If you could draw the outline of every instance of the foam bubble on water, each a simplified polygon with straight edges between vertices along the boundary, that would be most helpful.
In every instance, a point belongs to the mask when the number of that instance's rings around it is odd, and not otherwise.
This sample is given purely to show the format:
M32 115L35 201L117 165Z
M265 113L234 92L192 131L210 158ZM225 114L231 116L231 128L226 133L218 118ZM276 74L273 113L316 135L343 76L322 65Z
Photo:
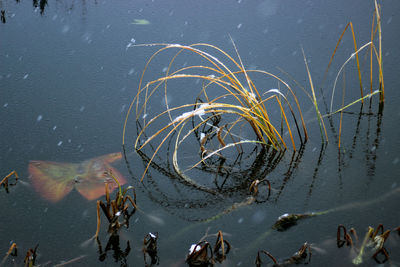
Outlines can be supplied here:
M169 69L166 67L164 67L162 70L163 74L164 73Z
M56 131L57 126L56 125L52 127L54 128L52 128L54 132L55 129Z
M240 29L242 27L242 23L240 23L237 25L237 29Z
M238 223L241 224L244 220L244 218L242 217L238 219Z
M43 116L42 115L38 115L37 120L38 122L42 120L43 118Z
M59 141L57 144L57 146L61 146L63 143L63 141Z
M128 75L130 75L134 74L135 70L134 68L131 68L128 73Z
M23 79L27 79L29 76L29 74L25 74L23 77Z
M5 103L3 106L4 108L8 107L8 103Z

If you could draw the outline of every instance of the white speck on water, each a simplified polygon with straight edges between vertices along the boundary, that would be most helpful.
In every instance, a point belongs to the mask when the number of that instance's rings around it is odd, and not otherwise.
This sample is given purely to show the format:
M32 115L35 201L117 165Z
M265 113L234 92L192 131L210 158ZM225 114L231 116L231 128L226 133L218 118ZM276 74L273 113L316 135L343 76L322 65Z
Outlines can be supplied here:
M120 109L120 113L124 112L125 108L126 108L126 104L123 104Z
M315 152L317 149L315 146L312 150L312 152Z
M394 17L390 16L387 21L387 24L390 24L392 22L392 18Z
M63 141L59 141L57 144L57 146L61 146L63 143Z
M92 41L92 34L90 33L86 33L82 36L82 40L88 43L89 45Z
M395 159L391 162L395 165L398 164L400 160L397 156L396 158L393 158Z
M242 27L242 23L241 23L237 25L237 29L240 29Z
M29 76L29 74L25 74L23 77L23 79L27 79Z
M64 34L68 32L69 32L70 28L70 26L68 25L64 25L62 29L62 33L64 33Z
M56 125L52 127L54 128L52 128L54 132L55 129L56 131L57 126Z
M85 109L84 105L83 107L82 105L79 110L81 112L83 112Z
M42 120L43 118L43 116L42 115L38 115L37 120L38 122Z
M136 44L136 40L133 38L131 38L130 42L127 44L126 49L126 50L131 47L134 46L135 42Z
M385 58L386 57L390 55L390 52L386 52L385 54Z
M166 72L168 68L166 67L165 66L162 70L163 74L164 73Z
M21 56L17 59L20 61L22 61L23 57L24 56Z
M107 26L106 24L106 29L108 29L112 26L109 24Z
M237 266L241 266L242 264L242 262L238 262L237 265Z
M142 119L145 119L148 115L146 112L142 117Z
M298 55L297 54L297 50L296 50L292 52L292 56Z
M244 220L244 218L242 217L238 219L238 223L241 224Z
M3 106L4 108L8 107L8 103L5 103Z
M376 146L374 146L371 148L371 152L375 151L376 150Z
M128 75L130 75L134 74L135 70L134 68L131 68L128 73Z
M48 210L48 207L46 207L43 211L45 214Z

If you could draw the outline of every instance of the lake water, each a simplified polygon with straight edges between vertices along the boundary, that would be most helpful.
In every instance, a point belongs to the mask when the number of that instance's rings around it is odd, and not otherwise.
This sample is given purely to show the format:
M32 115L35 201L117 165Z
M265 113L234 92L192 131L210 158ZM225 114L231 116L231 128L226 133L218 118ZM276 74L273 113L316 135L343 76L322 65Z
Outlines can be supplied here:
M358 47L370 41L374 1L280 1L276 0L248 1L32 1L0 0L0 10L5 11L0 30L0 179L15 169L21 180L7 192L0 188L0 261L13 242L18 244L18 257L10 256L4 264L8 267L13 261L22 266L25 252L39 244L36 263L49 266L72 260L68 266L144 266L142 249L143 239L149 232L158 232L158 254L160 266L188 266L184 261L190 247L204 236L222 231L232 247L222 266L253 266L258 250L266 250L280 260L290 258L306 241L312 246L311 266L351 266L356 253L346 246L339 248L335 245L338 224L356 228L359 239L354 246L359 248L369 225L376 228L381 222L387 230L400 226L399 213L400 130L398 123L400 118L399 67L400 55L398 30L400 25L400 3L395 0L382 1L383 61L385 88L385 108L379 112L377 94L362 106L358 102L344 113L340 152L337 145L340 114L332 116L332 125L325 119L330 143L322 147L320 133L312 103L296 82L310 91L301 47L307 58L322 114L326 113L324 101L328 104L337 72L354 51L351 33L346 32L324 83L324 74L337 41L348 22L353 21ZM172 167L172 153L166 144L160 152L144 181L139 183L146 164L133 148L137 132L134 111L129 118L126 140L126 159L112 164L136 189L138 210L130 219L130 227L119 231L119 239L112 248L106 246L110 236L107 232L106 218L102 215L100 237L102 252L95 241L85 242L96 233L96 201L88 201L74 190L58 203L52 203L40 197L31 184L28 171L29 160L78 163L105 154L122 151L122 127L130 104L137 92L140 77L148 59L159 47L133 46L137 44L163 43L176 44L210 43L234 55L233 39L246 69L262 69L280 76L293 87L301 104L310 139L299 152L286 151L281 157L269 153L262 155L250 146L244 146L244 158L230 165L232 173L225 183L211 169L199 168L192 172L197 181L202 181L219 192L216 196L194 188L178 179ZM167 103L172 106L193 103L202 84L179 82L167 95ZM277 218L284 213L304 213L335 209L327 214L302 220L284 232L270 230ZM271 195L233 209L239 203L245 203L250 195L248 189L252 180L267 178L272 185ZM360 97L354 59L345 70L346 90L345 103L350 103ZM146 82L164 76L174 52L166 51L151 64ZM400 236L393 231L385 243L391 266L400 266ZM199 145L188 142L181 148L180 159L185 169L192 164L194 156L199 154ZM155 95L148 107L149 118L165 110L165 94ZM364 51L359 59L363 70L364 94L369 92L369 62ZM340 108L343 80L341 75L333 107ZM178 64L197 64L195 57L187 53ZM377 266L368 251L363 266ZM278 87L277 83L259 81L266 90ZM209 235L205 238L213 246L217 237ZM375 68L373 91L379 89ZM272 262L262 255L264 263Z

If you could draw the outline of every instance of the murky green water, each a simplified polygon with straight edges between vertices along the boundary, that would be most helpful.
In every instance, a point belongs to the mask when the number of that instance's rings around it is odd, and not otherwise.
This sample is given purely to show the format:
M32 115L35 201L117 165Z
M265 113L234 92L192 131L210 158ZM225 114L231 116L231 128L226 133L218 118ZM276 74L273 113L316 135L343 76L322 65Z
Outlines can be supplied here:
M221 266L253 266L258 250L266 250L279 259L289 258L306 241L313 249L310 265L350 266L355 254L349 247L336 248L336 232L339 224L355 228L359 234L358 248L368 227L383 223L386 230L400 226L398 207L400 196L398 192L399 149L398 66L400 51L398 47L399 4L395 1L382 2L383 53L386 100L383 112L378 112L378 98L374 95L372 104L356 105L343 114L342 148L340 153L337 148L339 115L333 117L333 128L326 119L329 142L323 149L313 106L308 98L292 79L309 88L301 47L306 54L322 111L326 113L321 88L328 103L336 73L354 50L350 32L345 35L326 82L322 83L325 70L337 41L347 23L352 20L359 46L370 41L373 1L337 1L326 3L269 0L253 2L243 1L117 1L50 1L41 9L40 2L0 1L5 22L0 25L0 179L15 169L21 178L18 184L0 192L0 255L5 255L13 241L18 244L18 257L8 257L5 267L14 261L22 266L25 252L39 243L37 264L52 266L61 262L76 259L70 266L143 266L142 242L148 232L158 232L158 254L160 266L186 266L184 260L189 248L207 233L214 234L220 230L233 247ZM119 239L110 248L106 245L110 238L103 216L100 237L102 252L96 242L85 242L96 232L96 202L86 200L75 190L54 205L39 196L30 184L28 166L30 160L38 160L76 163L109 153L122 151L122 127L129 104L136 94L141 73L148 58L156 51L154 47L133 47L132 44L156 43L189 44L200 42L211 43L234 55L230 36L234 40L245 66L250 69L263 69L279 75L293 86L302 106L310 137L301 151L294 154L288 150L277 162L270 153L264 157L246 147L248 156L232 166L238 169L224 184L220 176L213 185L215 174L206 169L195 170L196 179L206 181L216 188L222 188L217 196L194 189L174 177L171 152L165 146L157 159L158 168L152 167L142 185L139 181L146 163L132 149L137 132L133 114L128 127L126 153L127 159L113 164L136 189L139 210L130 218L130 228L119 231ZM249 198L248 187L252 180L265 177L271 182L272 191L269 197L235 209L212 221L206 220ZM327 214L303 220L285 232L272 231L271 227L279 216L285 213L300 213L338 209ZM199 89L188 90L183 82L168 93L168 101L172 106L194 101ZM346 104L360 97L354 61L346 69ZM385 244L393 266L399 266L399 234L392 232ZM165 53L157 58L148 74L153 79L165 74L171 54ZM190 164L200 148L186 144L180 153L183 166ZM149 107L149 114L156 114L166 107L161 93ZM368 58L361 56L364 78L368 75ZM335 106L340 107L342 88L338 86ZM276 88L278 84L260 81L259 87ZM369 254L364 260L366 266L376 266ZM190 63L191 57L186 56L180 64ZM206 236L213 246L216 236ZM286 77L277 67L292 75Z

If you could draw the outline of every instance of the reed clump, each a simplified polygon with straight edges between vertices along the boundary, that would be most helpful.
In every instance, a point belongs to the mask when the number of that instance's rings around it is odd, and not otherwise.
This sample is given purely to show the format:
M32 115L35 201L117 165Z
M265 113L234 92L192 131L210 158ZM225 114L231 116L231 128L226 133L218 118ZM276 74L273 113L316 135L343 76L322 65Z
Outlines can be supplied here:
M141 151L154 140L159 140L147 165L145 173L162 145L175 133L176 137L174 149L174 167L180 173L177 161L177 152L180 145L194 135L198 141L201 152L201 157L194 167L213 156L222 157L222 151L229 148L234 147L240 150L240 145L247 143L257 144L280 151L288 149L296 151L296 139L302 144L308 140L308 134L297 98L291 87L279 77L269 72L261 70L250 70L246 69L235 47L236 59L223 50L213 45L200 43L191 45L169 44L156 44L162 47L154 53L148 61L142 74L137 94L130 106L124 125L123 143L125 143L125 133L128 116L134 107L136 114L136 120L141 122L141 127L135 142L135 150ZM168 84L172 81L179 79L191 79L200 80L203 85L198 87L199 94L194 103L173 107L166 101L166 110L147 120L149 107L154 95L159 91L164 90L164 99L168 97ZM144 76L154 58L161 53L172 49L178 50L173 56L166 71L166 75L146 83L144 81ZM185 51L198 56L202 60L202 64L175 68L174 63ZM272 79L272 84L279 88L259 89L251 77L254 73ZM246 138L241 134L248 129L255 135L253 139ZM279 111L279 119L274 121L270 115L272 111ZM193 125L186 133L182 134L185 127L190 121ZM151 127L163 121L162 126L151 132ZM217 145L211 149L206 146L211 144L213 139ZM219 57L225 58L227 62L223 62ZM209 131L200 131L206 127ZM197 74L192 71L199 73L203 72L208 74ZM285 132L288 137L284 137Z

